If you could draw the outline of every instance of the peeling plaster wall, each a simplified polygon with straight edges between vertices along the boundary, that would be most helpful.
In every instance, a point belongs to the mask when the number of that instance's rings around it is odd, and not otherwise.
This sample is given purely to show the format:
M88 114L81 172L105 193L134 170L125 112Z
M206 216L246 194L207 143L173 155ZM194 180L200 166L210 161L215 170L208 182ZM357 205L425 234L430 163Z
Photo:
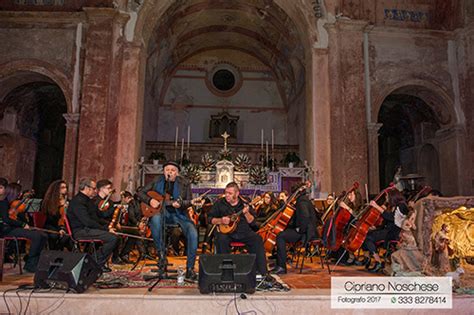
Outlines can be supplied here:
M69 29L41 28L36 27L34 28L0 28L0 63L4 63L17 60L26 59L35 59L50 63L63 70L68 76L72 74L74 65L73 61L75 40L75 28Z

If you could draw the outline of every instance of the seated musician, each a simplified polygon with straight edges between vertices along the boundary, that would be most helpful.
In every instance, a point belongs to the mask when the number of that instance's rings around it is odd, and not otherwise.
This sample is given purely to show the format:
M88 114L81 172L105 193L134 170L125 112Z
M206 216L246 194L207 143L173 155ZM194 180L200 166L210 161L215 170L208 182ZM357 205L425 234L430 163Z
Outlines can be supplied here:
M350 218L349 223L354 223L354 220L360 211L362 204L362 197L359 191L356 189L349 192L347 196L346 200L341 200L338 205L346 210L350 213ZM356 262L354 253L348 252L348 259L345 255L340 263L344 265L351 265ZM344 252L343 246L340 249L335 252L333 256L339 258ZM346 235L348 231L352 224L347 224L344 230L344 234Z
M100 266L101 264L103 272L109 272L112 270L105 265L118 243L118 237L114 234L116 230L108 228L108 223L103 224L98 217L97 212L97 208L92 199L96 194L97 189L96 182L90 178L82 178L79 183L79 191L77 195L73 197L69 204L67 216L74 238L79 239L86 239L99 240L103 241L103 246L99 249L97 261Z
M286 202L289 196L288 192L285 190L284 190L280 192L278 196L278 208L284 207L283 206L287 203Z
M47 235L43 232L32 230L28 224L22 221L17 218L17 213L14 213L14 209L9 209L12 202L21 198L21 185L14 183L10 183L5 186L4 199L0 201L0 221L1 237L7 236L16 237L23 237L29 239L31 242L27 260L23 269L32 273L36 272L38 262L39 262L40 253L46 244L48 239ZM1 185L5 184L5 182L1 183Z
M121 210L123 215L119 218L119 222L122 232L127 234L136 235L140 235L140 228L145 228L140 225L142 216L139 203L136 201L131 193L127 191L122 193L122 202L121 202L123 209ZM128 237L125 242L125 244L121 250L119 256L122 261L126 263L130 263L129 255L135 245L137 245L138 250L141 256L145 253L145 248L143 242L139 239L131 237Z
M112 201L111 197L115 190L113 189L111 180L106 179L102 179L97 182L97 194L92 200L97 208L97 216L99 219L98 223L105 225L109 225L117 205L114 201ZM122 236L118 238L118 243L115 248L112 255L112 263L120 265L127 263L121 259L120 255L120 249L122 246L123 240ZM116 230L121 230L120 224L118 224L112 228Z
M296 209L286 229L277 235L276 241L277 253L277 263L275 267L271 272L277 274L287 274L286 261L287 257L286 250L286 244L300 241L304 243L311 240L315 239L317 235L316 228L316 214L312 203L309 198L306 190L302 191L296 199L295 209ZM299 185L292 188L292 193L296 191L299 187Z
M239 197L240 193L238 183L232 182L225 186L225 196L217 201L208 215L209 223L218 225L230 223L230 216L241 211L240 220L237 224L236 230L228 234L218 232L216 236L216 243L217 253L227 254L231 252L230 242L243 242L248 248L250 253L256 254L256 263L257 271L262 275L266 276L268 273L265 251L262 238L254 231L257 227L255 219L255 214L252 208L244 203ZM272 277L266 277L269 281Z
M406 217L409 211L406 201L401 192L396 189L392 189L388 193L386 205L381 207L374 201L370 201L370 206L380 211L383 219L383 226L374 230L369 231L363 244L362 243L362 248L368 252L363 262L366 268L373 273L381 271L383 267L381 259L377 253L376 243L379 241L384 241L385 247L391 241L398 240L403 221ZM375 262L374 266L369 268L370 262L370 258L369 254L373 256Z
M0 177L0 200L3 200L5 197L5 191L8 184L8 180L6 178Z
M259 205L255 207L255 211L257 214L256 221L259 226L262 224L279 208L279 204L272 192L265 192L261 201Z
M154 199L146 194L150 191L154 191L163 196L169 195L171 204L166 206L165 219L167 223L179 224L186 238L187 248L186 252L187 258L185 278L193 281L198 280L194 268L198 243L198 236L196 228L194 224L187 215L186 210L189 206L192 198L191 187L189 181L179 175L180 167L176 162L169 161L164 164L163 175L159 175L154 181L146 185L138 194L140 200L154 208L158 208L160 204L158 200ZM162 231L162 223L163 216L161 212L150 218L149 223L154 241L160 257L164 257L162 252L167 249L163 247L163 243L161 235Z
M54 250L62 250L66 247L69 251L73 251L73 242L67 233L64 219L65 211L67 207L67 192L68 188L66 182L62 180L56 180L50 184L46 192L41 205L41 211L46 219L44 224L44 228L50 230L59 232L61 234L48 233L48 239L49 249Z

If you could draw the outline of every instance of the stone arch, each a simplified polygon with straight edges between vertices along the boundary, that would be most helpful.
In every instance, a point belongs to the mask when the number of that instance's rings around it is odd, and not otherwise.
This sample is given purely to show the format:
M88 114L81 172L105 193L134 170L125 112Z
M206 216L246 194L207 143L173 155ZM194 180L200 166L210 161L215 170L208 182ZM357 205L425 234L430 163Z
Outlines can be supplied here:
M464 114L455 107L454 100L448 93L446 88L442 85L436 82L430 82L425 80L413 79L409 79L407 80L401 80L396 84L389 86L382 90L378 94L374 99L372 110L372 117L377 117L385 100L389 95L396 94L407 94L419 97L425 101L428 105L432 105L428 102L436 99L445 107L441 108L445 114L446 113L453 118L449 123L449 125L460 124L464 122ZM430 99L426 99L426 92L431 94Z
M49 63L34 59L21 59L0 64L0 102L11 91L18 86L38 80L54 83L59 86L65 97L67 106L67 113L77 112L79 110L73 107L72 100L72 96L71 79L59 68Z
M402 172L404 176L410 173L419 173L426 176L426 180L435 180L431 185L440 185L434 188L440 189L443 194L452 195L459 193L462 184L458 179L463 177L459 164L461 158L460 153L451 149L462 143L462 133L458 127L464 125L464 115L462 111L444 86L438 82L414 79L399 82L382 90L374 100L372 111L373 120L377 119L377 128L384 128L381 119L382 108L386 101L392 102L399 97L405 100L405 105L409 105L405 98L411 98L418 107L425 107L428 121L421 120L413 121L413 112L407 113L411 118L404 121L414 129L409 132L414 139L399 134L393 138L386 138L380 143L382 133L386 135L385 129L378 129L377 146L379 165L370 169L371 174L377 174L381 184L389 179L399 165L403 165L407 168ZM426 161L428 155L436 153L437 161ZM423 165L419 163L433 163L433 165ZM389 142L392 149L387 150ZM420 172L429 172L429 174L422 174ZM442 183L439 178L443 178ZM428 149L430 153L426 153Z

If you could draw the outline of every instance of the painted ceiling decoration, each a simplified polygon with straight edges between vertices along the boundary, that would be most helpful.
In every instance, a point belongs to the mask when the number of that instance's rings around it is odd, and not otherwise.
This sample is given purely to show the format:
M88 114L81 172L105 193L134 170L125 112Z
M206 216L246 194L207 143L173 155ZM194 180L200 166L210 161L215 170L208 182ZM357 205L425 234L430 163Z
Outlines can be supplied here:
M257 59L271 70L283 94L285 105L291 104L303 91L305 78L304 65L304 50L295 25L285 12L271 0L181 0L172 4L159 20L160 20L148 45L148 64L153 86L152 96L160 98L166 78L170 78L174 70L181 64L196 54L219 49L229 49L249 54Z

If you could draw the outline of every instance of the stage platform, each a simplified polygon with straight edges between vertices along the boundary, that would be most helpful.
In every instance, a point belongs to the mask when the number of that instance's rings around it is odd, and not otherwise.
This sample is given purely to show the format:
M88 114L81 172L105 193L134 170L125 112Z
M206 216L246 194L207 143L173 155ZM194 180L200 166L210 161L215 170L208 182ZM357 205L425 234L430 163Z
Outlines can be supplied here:
M152 292L148 292L146 287L137 288L99 289L95 287L89 288L84 294L64 293L64 291L33 293L29 290L17 292L13 291L7 291L0 303L0 314L7 314L8 310L5 302L5 298L12 314L19 314L21 308L23 313L30 298L27 314L137 314L239 314L288 314L292 315L301 314L380 314L381 310L346 309L342 310L331 309L330 296L330 282L331 276L345 277L350 276L373 276L361 267L347 266L338 267L330 276L326 270L322 270L317 257L313 263L306 264L302 274L290 267L288 274L279 277L292 289L288 292L258 292L243 299L240 294L201 295L196 287L188 288L179 288L161 287L155 288ZM453 298L453 310L445 310L422 309L414 310L383 310L384 315L393 314L473 314L474 304L474 295L459 295L455 294ZM6 274L0 288L2 293L9 289L14 289L23 284L33 284L33 274L18 275L18 269L13 269L7 264ZM184 264L184 258L174 258L170 261L177 266ZM122 266L115 268L118 272L127 270L131 266Z

